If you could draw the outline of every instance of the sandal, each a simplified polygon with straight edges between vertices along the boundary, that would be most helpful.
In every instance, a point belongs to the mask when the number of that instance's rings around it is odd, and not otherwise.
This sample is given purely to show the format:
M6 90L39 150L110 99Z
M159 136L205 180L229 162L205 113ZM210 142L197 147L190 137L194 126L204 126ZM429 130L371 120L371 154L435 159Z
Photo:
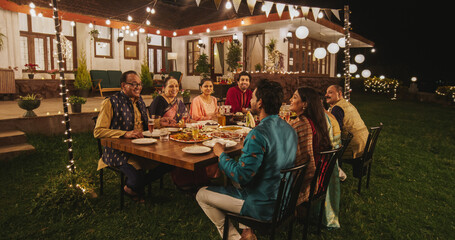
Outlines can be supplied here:
M145 203L145 202L144 198L140 196L131 189L125 185L124 188L124 192L126 196L127 196L135 202L140 203Z

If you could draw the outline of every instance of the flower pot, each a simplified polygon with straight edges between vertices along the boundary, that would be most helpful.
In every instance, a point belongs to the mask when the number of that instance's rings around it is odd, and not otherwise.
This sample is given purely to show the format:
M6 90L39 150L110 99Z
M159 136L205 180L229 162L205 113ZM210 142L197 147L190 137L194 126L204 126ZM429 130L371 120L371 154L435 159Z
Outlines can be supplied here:
M18 99L18 105L21 109L28 110L24 113L23 117L34 117L38 116L32 111L40 106L40 99L30 100L24 100L20 99L19 101Z
M81 110L82 104L71 104L71 109L72 113L81 113Z
M86 98L90 97L89 96L90 90L88 89L78 89L78 96Z
M34 79L34 74L28 74L28 78L30 79Z
M51 74L51 79L55 80L56 76L55 74Z

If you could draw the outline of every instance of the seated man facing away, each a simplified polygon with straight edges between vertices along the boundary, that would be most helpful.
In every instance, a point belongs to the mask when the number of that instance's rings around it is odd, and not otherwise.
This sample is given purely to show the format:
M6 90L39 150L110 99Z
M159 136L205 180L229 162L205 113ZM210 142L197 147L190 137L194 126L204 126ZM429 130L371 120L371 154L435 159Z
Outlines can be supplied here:
M231 112L235 114L235 113L240 112L246 113L248 108L250 108L250 103L252 96L252 92L249 88L251 81L251 75L244 71L239 74L239 78L237 82L237 86L231 87L226 94L226 98L225 105L231 105Z
M140 94L142 89L142 83L137 73L133 71L128 71L123 73L120 80L121 84L121 91L114 94L103 101L94 131L94 138L143 138L142 132L148 129L147 108ZM151 165L156 165L149 160L107 147L103 147L102 162L98 169L108 166L112 166L117 167L126 175L127 179L124 191L135 200L143 202L142 195L146 184L161 177L165 173L169 171L172 167L165 164L161 164L152 171L147 174L145 174L143 169L150 169Z
M361 156L365 147L369 132L360 115L355 107L348 101L343 98L342 87L336 85L332 85L327 88L326 96L326 100L328 104L330 104L329 112L333 114L337 120L343 135L349 132L353 134L353 137L344 154L342 157L344 159L352 159L357 158Z
M228 211L262 220L271 220L278 191L281 176L280 170L294 166L297 147L297 135L293 128L278 116L283 97L282 87L276 82L261 80L254 91L251 101L252 112L259 115L260 123L246 136L240 159L236 161L225 153L223 146L217 143L212 150L219 158L218 167L233 181L241 185L241 190L231 186L212 186L201 188L197 193L196 198L201 208L218 229L219 233L223 236L225 215L222 211ZM229 232L229 239L240 239L240 235L230 223ZM242 234L242 239L255 239L251 231L245 229Z

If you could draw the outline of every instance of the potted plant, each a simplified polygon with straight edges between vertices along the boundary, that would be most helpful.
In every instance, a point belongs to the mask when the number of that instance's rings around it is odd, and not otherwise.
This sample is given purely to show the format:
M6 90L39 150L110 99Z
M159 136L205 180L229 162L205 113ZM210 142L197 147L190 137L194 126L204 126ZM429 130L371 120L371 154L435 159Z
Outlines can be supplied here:
M140 76L143 87L141 93L141 94L145 95L146 94L151 94L153 90L153 84L152 75L150 72L148 64L145 58L141 65L141 71Z
M208 56L205 53L201 54L196 62L197 65L195 71L200 74L202 78L207 78L209 77L211 65L208 62Z
M239 62L241 61L241 42L231 41L227 49L228 51L226 59L226 63L228 64L228 71L234 72L239 66Z
M91 40L96 39L98 38L99 32L97 29L92 29L94 30L89 31L89 33L91 36Z
M18 106L26 111L23 116L24 117L35 117L37 116L35 112L33 110L39 107L40 105L41 98L34 94L29 94L25 96L20 96L18 102Z
M72 114L73 113L81 113L81 110L82 104L85 104L87 100L83 97L73 95L69 97L68 101L71 105Z
M182 89L180 93L181 93L183 100L184 103L189 103L190 101L190 90L187 89L187 90Z
M29 79L33 79L37 68L40 67L37 64L33 63L27 63L29 64L25 64L26 70L26 71L30 73L28 75Z
M74 87L78 90L78 94L83 97L88 97L89 93L90 88L91 90L92 84L91 77L87 69L86 58L85 52L86 51L82 50L80 58L78 60L78 66L76 76L75 74Z
M255 70L256 72L260 72L262 68L261 64L259 63L258 62L255 66Z
M49 70L46 72L50 74L52 79L55 79L57 73L59 72L58 69L51 69L53 70Z

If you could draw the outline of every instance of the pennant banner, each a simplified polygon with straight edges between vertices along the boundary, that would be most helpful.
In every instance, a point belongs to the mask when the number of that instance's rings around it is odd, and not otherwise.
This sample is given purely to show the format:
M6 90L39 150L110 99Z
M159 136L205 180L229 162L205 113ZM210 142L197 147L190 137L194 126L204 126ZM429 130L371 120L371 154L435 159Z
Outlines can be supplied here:
M340 18L339 11L340 10L331 9L332 14L339 20L342 20Z
M267 18L272 8L274 3L272 2L265 1L264 4L264 8L266 15Z
M217 10L218 10L221 2L221 0L214 0Z
M238 9L242 0L232 0L233 5L236 13L238 12Z
M308 7L306 7L302 6L301 9L302 13L304 18L307 18L309 13L310 8Z
M250 11L251 15L253 15L254 9L256 2L256 0L247 0L247 4Z
M282 13L285 7L285 4L280 3L276 3L277 12L280 18L281 18Z
M201 0L195 0L197 4L198 8Z
M315 22L317 21L319 12L320 10L320 8L318 8L312 7L311 9L313 13L313 15Z

